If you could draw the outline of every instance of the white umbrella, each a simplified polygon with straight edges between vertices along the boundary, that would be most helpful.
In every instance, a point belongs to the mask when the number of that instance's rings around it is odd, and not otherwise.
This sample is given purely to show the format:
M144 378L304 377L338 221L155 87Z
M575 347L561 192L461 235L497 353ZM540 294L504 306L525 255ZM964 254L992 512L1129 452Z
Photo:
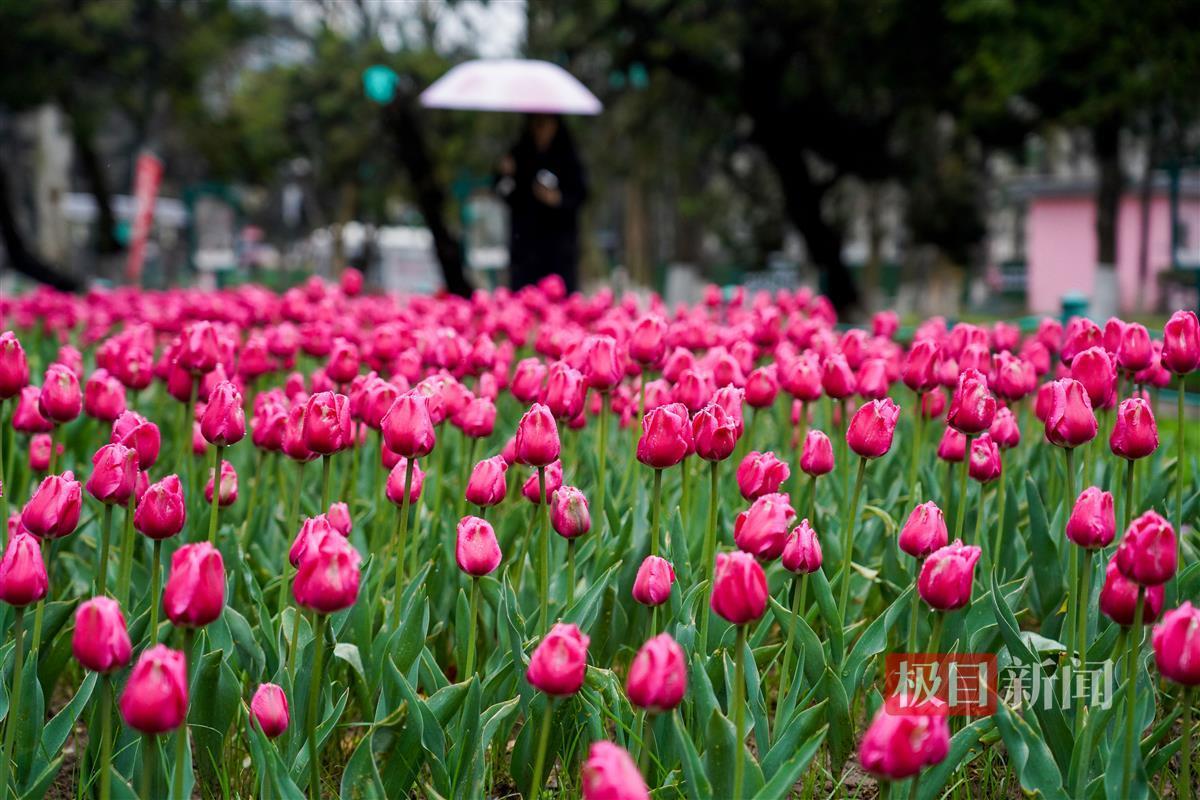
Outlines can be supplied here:
M422 106L433 108L532 113L548 113L594 115L602 111L602 104L580 81L558 65L540 60L506 59L479 59L456 65L419 95Z

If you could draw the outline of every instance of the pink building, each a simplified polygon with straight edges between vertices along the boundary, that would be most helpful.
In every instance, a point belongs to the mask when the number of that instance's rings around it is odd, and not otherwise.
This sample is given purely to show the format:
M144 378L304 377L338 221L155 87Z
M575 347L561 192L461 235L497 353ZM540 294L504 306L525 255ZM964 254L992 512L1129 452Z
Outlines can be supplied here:
M1091 186L1043 184L1029 187L1024 221L1027 305L1030 313L1058 313L1063 295L1076 291L1091 298L1096 269L1095 208ZM1141 237L1141 205L1136 186L1125 193L1120 204L1117 233L1117 270L1121 313L1155 310L1160 302L1161 288L1158 275L1171 266L1170 202L1166 185L1155 187L1149 213L1147 275L1139 276L1139 257ZM1200 195L1194 182L1184 182L1179 203L1180 232L1178 262L1194 267L1200 257Z

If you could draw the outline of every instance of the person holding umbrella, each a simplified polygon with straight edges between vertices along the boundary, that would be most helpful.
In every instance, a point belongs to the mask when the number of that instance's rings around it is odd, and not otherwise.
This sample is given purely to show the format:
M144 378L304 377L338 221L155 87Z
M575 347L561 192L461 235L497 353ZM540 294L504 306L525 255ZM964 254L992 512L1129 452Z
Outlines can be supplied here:
M561 276L569 293L578 289L578 213L587 196L586 175L569 133L558 114L527 114L522 134L511 150L499 163L495 185L498 193L510 205L510 285L515 290L554 274Z

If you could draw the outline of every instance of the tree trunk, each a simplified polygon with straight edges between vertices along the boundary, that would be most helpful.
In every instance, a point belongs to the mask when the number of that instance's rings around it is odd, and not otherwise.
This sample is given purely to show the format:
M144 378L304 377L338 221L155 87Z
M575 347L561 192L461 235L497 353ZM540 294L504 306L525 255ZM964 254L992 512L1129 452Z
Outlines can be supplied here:
M450 230L445 219L446 193L436 176L433 162L427 148L420 122L414 111L411 98L399 96L383 109L385 125L395 137L397 157L408 173L416 194L416 203L433 238L436 257L440 265L446 290L453 294L465 297L470 295L473 288L464 273L463 249L459 240Z
M103 255L112 255L120 252L124 249L115 236L116 221L111 202L111 195L103 165L92 138L91 128L72 112L71 117L72 136L84 177L96 204L97 211L96 226L96 251Z
M1112 265L1116 263L1117 243L1117 220L1123 181L1120 165L1119 143L1120 121L1114 118L1108 118L1097 124L1091 132L1098 172L1095 201L1096 211L1097 258L1100 264Z
M7 174L4 169L4 161L0 158L0 238L3 242L8 258L8 265L18 272L38 281L64 291L76 291L81 287L78 279L46 264L29 251L17 223L15 211L10 200Z

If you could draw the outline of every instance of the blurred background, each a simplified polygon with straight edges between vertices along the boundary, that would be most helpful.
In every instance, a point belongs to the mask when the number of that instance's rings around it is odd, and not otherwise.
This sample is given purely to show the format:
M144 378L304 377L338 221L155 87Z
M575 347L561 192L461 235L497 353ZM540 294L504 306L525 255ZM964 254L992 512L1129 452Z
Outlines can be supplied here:
M148 287L257 281L280 287L354 265L377 287L391 291L462 293L509 282L509 205L497 188L497 170L525 125L521 114L427 108L418 96L456 64L479 58L539 58L565 68L604 104L600 114L562 117L586 174L587 192L577 217L580 285L661 291L669 301L695 301L706 282L761 288L810 286L826 293L846 319L887 306L912 315L1011 315L1081 308L1136 317L1196 305L1200 279L1200 3L1168 0L940 0L462 0L0 0L0 291L41 280L66 289L137 282Z

